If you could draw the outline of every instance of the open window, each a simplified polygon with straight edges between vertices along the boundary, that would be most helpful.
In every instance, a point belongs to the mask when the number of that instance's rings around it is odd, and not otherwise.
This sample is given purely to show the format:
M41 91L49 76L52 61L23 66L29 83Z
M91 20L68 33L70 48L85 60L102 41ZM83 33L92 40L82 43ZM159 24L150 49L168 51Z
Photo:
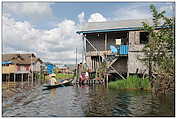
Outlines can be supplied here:
M147 44L149 40L148 38L149 34L148 32L140 32L140 44Z

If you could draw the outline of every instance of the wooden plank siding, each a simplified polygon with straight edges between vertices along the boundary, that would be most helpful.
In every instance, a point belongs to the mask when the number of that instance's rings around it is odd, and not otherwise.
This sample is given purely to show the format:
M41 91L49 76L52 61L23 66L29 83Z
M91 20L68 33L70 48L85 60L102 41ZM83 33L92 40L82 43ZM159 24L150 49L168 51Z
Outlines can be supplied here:
M20 72L26 72L26 73L30 71L30 65L20 65L10 64L7 66L2 66L2 73L5 74L15 73Z
M2 66L2 73L4 74L15 73L17 70L17 66L14 64L8 64L10 65Z

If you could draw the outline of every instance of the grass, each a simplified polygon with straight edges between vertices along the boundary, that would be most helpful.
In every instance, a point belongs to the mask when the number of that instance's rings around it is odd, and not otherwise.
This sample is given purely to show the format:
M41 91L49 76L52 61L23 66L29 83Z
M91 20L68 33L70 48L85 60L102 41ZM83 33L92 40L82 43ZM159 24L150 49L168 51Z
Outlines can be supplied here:
M57 73L55 78L58 80L69 79L74 77L74 74L69 74L61 73ZM45 76L46 80L47 79L51 78L49 76Z
M119 80L112 82L111 82L108 84L109 88L116 89L147 89L147 90L151 88L150 81L147 79L143 79L136 76L131 76L129 77L125 80Z
M69 79L74 77L74 74L69 74L59 73L57 74L56 75L56 79Z

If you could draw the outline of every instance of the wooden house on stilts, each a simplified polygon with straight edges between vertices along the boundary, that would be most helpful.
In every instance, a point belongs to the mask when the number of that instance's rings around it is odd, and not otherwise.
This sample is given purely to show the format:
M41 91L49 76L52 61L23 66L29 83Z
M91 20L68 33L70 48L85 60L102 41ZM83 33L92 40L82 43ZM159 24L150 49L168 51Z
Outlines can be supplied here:
M41 72L41 67L42 61L38 58L32 53L33 54L3 54L2 57L2 81L11 82L21 81L22 82L26 81L34 83L33 82L33 80L35 80L37 74Z
M100 62L106 61L107 65L108 73L111 74L115 74L120 77L123 78L131 74L139 74L148 73L148 68L138 59L144 56L144 54L142 50L146 43L148 43L148 33L142 30L143 25L142 22L143 22L147 23L151 25L153 21L145 19L141 19L137 20L125 20L118 21L96 22L91 22L85 23L77 33L81 35L83 41L83 45L85 49L84 53L86 62L89 68L90 73L91 72L96 72L96 69L100 66ZM159 29L158 27L157 30Z

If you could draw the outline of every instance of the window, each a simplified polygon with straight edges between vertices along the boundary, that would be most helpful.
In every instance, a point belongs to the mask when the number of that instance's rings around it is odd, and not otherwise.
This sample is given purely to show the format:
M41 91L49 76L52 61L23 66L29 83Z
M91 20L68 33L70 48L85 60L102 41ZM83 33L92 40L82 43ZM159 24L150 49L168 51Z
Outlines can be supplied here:
M121 45L121 39L115 39L116 43L116 45Z
M147 44L148 42L148 37L149 33L147 32L140 32L140 44Z

